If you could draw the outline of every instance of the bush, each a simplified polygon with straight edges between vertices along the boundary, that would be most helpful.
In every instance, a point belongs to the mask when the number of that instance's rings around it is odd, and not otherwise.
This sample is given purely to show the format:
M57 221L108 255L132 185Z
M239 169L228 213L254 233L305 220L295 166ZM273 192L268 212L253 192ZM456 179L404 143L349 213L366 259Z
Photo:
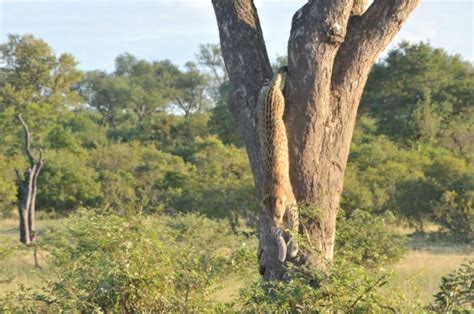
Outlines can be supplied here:
M13 210L13 205L17 198L16 196L17 192L17 187L15 183L14 163L10 160L1 155L0 156L0 214L9 215Z
M184 163L181 158L161 151L150 145L143 145L138 142L130 142L105 146L91 152L90 161L91 166L97 171L106 204L110 206L118 212L133 207L138 211L155 212L166 206L172 197L179 196L181 187L170 187L166 185L166 178L170 172L185 176L193 172L193 167Z
M381 268L384 264L397 261L407 251L404 238L389 231L384 221L394 217L389 214L384 218L375 216L361 210L354 210L350 216L340 210L337 224L335 261L326 272L307 265L300 266L288 265L288 282L257 283L243 290L236 305L238 311L251 313L372 313L421 310L417 303L398 291L391 291L390 297L386 297L387 291L382 288L393 275ZM301 247L310 250L315 249L301 237L299 242ZM312 210L310 216L316 215L316 209L307 208L304 210Z
M434 215L437 222L450 231L451 234L458 240L465 242L469 242L474 240L474 167L464 160L450 155L442 156L435 159L433 165L427 169L427 173L431 176L435 186L438 188L440 195L434 205Z
M386 297L382 289L392 274L384 272L368 271L360 266L340 260L327 272L323 272L306 267L291 267L289 273L291 280L284 282L257 283L250 287L243 290L237 303L238 310L247 313L377 313L394 312L402 308L398 294Z
M431 309L437 312L444 313L472 313L474 310L474 259L462 265L457 271L442 277L441 281L440 290L435 296L435 304L431 305Z
M47 151L43 168L38 178L38 188L37 203L38 209L58 211L61 212L72 211L82 206L97 206L101 204L102 196L100 185L97 181L98 177L94 169L86 165L88 153L74 153L63 150L57 151Z
M338 218L336 232L336 251L335 256L365 267L377 267L389 262L395 262L400 259L407 250L404 238L391 232L385 222L386 218L372 215L370 213L360 210L355 210L350 217L346 217L343 211L341 210ZM387 219L391 217L391 214L386 214Z
M197 211L211 217L230 218L232 225L236 226L238 216L246 215L251 216L256 212L257 202L252 175L249 169L248 159L245 150L232 145L227 146L215 137L208 137L204 139L196 139L189 148L193 151L188 161L196 167L196 172L186 183L180 197L175 198L172 206L181 211Z
M24 289L8 294L1 303L0 307L3 311L24 312L173 312L181 313L198 312L212 308L208 296L215 282L230 271L235 257L233 253L241 249L240 239L229 236L230 232L226 224L209 220L195 215L157 218L135 214L122 217L106 212L95 212L91 210L69 217L64 226L49 231L42 236L42 247L51 254L50 264L56 277L45 284L40 292Z

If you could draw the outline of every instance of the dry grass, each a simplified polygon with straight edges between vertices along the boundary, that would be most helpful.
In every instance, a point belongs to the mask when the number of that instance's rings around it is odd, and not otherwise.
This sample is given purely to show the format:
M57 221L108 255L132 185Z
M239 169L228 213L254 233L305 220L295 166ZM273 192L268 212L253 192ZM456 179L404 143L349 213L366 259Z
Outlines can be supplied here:
M0 275L0 295L15 289L21 284L27 287L35 287L41 282L43 278L50 276L49 268L46 259L45 252L38 252L38 258L41 269L35 267L32 248L23 247L18 241L19 234L18 231L18 219L14 217L12 218L2 219L0 222L0 240L5 244L19 247L15 251L13 255L0 262L0 267L3 271ZM61 222L61 220L44 219L37 221L37 228L39 236L41 235L41 230L45 228Z
M433 301L433 296L439 289L441 277L458 268L461 264L474 257L472 249L467 246L441 247L433 247L431 243L430 248L418 250L412 250L398 263L393 266L395 277L390 282L388 288L399 288L408 295L418 296L422 303L426 304Z
M210 300L217 302L229 302L233 300L238 296L239 290L247 286L258 279L258 274L256 270L253 278L251 275L250 277L232 276L228 278L224 281L220 283L215 287L215 291L210 295Z
M393 225L389 227L397 233L406 236L410 239L408 244L411 249L400 261L391 267L395 274L387 287L388 290L395 289L399 289L406 295L418 297L422 304L427 304L433 301L433 296L439 289L441 277L455 270L460 267L462 263L474 258L474 250L470 245L454 244L444 235L440 231L439 226L429 223L424 226L425 232L424 234L415 233L415 229L405 225Z

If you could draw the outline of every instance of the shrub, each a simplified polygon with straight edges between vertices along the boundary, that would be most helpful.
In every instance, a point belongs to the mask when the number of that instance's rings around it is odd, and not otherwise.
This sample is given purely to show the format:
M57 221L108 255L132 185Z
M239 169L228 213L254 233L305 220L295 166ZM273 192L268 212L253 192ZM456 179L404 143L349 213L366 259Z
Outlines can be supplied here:
M387 283L391 273L368 271L360 266L339 260L327 273L306 267L291 267L289 273L291 280L284 282L257 283L250 287L243 290L237 303L238 310L247 313L373 313L396 312L399 306L398 296L387 298L381 288Z
M53 210L62 212L75 210L81 206L99 206L102 200L102 194L100 190L100 185L97 181L97 174L94 169L86 165L88 153L74 153L62 150L56 151L46 151L45 161L44 166L38 178L38 194L37 199L38 209Z
M336 232L336 251L335 255L352 263L366 267L376 267L389 262L395 262L400 259L407 250L404 238L391 232L385 222L386 218L372 215L370 213L360 210L355 210L350 217L346 217L345 213L341 210L338 218ZM390 213L385 216L390 218Z
M169 199L179 194L180 187L170 187L166 185L167 174L171 172L181 175L186 176L193 171L193 167L184 163L181 158L161 151L150 145L142 145L138 142L130 142L110 145L91 151L90 163L99 175L99 179L105 202L118 212L130 207L149 212L155 212L168 205Z
M437 312L444 313L472 313L474 310L474 259L462 265L456 271L441 278L440 291L435 296L435 303L431 305L431 309Z
M390 232L384 220L391 218L388 213L385 218L375 216L361 210L355 210L349 217L341 210L339 214L336 238L336 259L326 272L307 265L300 266L288 265L288 282L257 283L243 290L236 304L237 310L250 313L369 313L421 310L415 300L406 301L410 298L397 291L391 291L390 297L386 297L386 290L382 289L388 281L392 275L380 267L385 263L397 261L406 251L405 242L403 238ZM300 247L306 250L314 250L304 237L300 237ZM317 209L303 208L312 216L317 215ZM303 211L302 219L306 218Z
M245 150L231 145L224 145L217 137L208 137L204 139L197 138L189 147L191 152L187 160L195 166L196 173L188 178L183 186L182 194L173 200L172 205L177 209L184 212L195 211L202 213L210 217L229 218L233 227L237 226L237 216L254 216L258 205L252 175L249 169L248 159Z
M0 213L6 215L10 215L13 209L13 205L16 200L17 188L15 182L14 164L15 163L1 155L0 154Z
M22 289L10 294L1 302L0 310L17 312L171 312L199 312L212 307L207 297L216 281L229 272L234 256L233 252L241 248L240 240L229 236L230 232L224 223L209 220L195 215L157 218L136 214L122 217L110 213L89 210L69 218L64 226L51 230L43 235L41 246L51 254L51 268L56 277L46 283L40 292Z

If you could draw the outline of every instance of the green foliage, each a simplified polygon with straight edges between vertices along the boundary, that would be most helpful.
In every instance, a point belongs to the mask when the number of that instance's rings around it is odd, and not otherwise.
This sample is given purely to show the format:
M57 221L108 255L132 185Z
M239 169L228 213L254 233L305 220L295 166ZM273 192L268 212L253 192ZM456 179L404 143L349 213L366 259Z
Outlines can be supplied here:
M401 145L383 135L378 135L375 120L367 116L361 116L355 131L350 158L346 173L343 195L342 207L349 213L357 208L374 213L381 214L388 210L416 226L418 230L423 231L424 221L429 220L437 222L443 226L459 240L469 242L472 238L472 192L474 188L472 183L473 169L468 159L446 148L420 143L416 149Z
M234 117L226 104L220 104L212 109L211 113L211 117L209 121L208 127L210 132L217 135L225 144L232 144L239 147L243 147L243 142L242 137L238 129L237 123Z
M435 212L436 220L449 229L456 238L461 241L470 242L474 241L474 197L474 193L472 190L466 193L453 191L445 191L436 205Z
M474 168L472 164L468 164L464 159L459 158L449 155L442 155L435 158L433 163L426 171L438 193L438 197L434 201L434 216L437 221L459 239L466 241L474 241Z
M237 218L242 215L251 216L256 210L258 204L254 190L252 176L250 172L246 153L243 149L230 146L226 146L218 139L214 137L210 137L203 139L198 139L189 146L192 153L188 158L190 162L196 167L196 173L191 177L187 181L181 197L175 199L172 206L179 210L186 211L198 211L212 217L228 217L234 227L238 223Z
M187 116L186 118L182 117L178 117L167 119L168 124L167 127L169 131L167 133L161 133L166 136L159 138L161 149L180 156L187 161L193 152L193 143L196 138L204 138L209 135L209 131L207 127L210 115L201 113L196 113Z
M406 252L405 242L403 238L388 230L385 220L394 218L388 214L385 219L360 210L356 210L347 218L342 210L339 215L337 224L335 261L327 271L322 271L307 265L297 266L288 264L288 280L284 282L260 282L243 289L236 305L239 311L250 313L339 313L356 313L400 311L410 308L410 310L422 310L413 302L406 302L406 296L396 291L391 291L391 298L386 298L386 290L382 289L388 282L392 274L383 270L382 265L395 262ZM299 240L300 246L306 249L312 249L311 244L304 243L304 237ZM317 215L317 209L305 208L304 211L309 215Z
M399 303L400 297L396 295L386 298L381 288L387 284L391 274L383 271L368 271L362 267L339 260L327 273L306 267L293 267L288 270L290 279L286 282L273 282L257 283L250 287L243 290L237 303L240 312L251 313L356 313L375 313L394 312L403 306Z
M435 303L431 305L431 309L440 313L471 313L474 309L474 261L472 260L462 265L456 271L441 278L440 291L435 296Z
M80 111L78 110L64 117L59 122L62 129L68 130L71 134L73 138L71 141L85 149L92 149L104 146L108 143L106 128L100 126L99 124L100 118L98 113L92 112L85 110Z
M82 206L96 206L102 203L102 195L98 181L97 183L98 176L94 169L86 165L88 154L84 152L76 153L62 150L60 151L47 151L45 157L45 162L41 174L38 179L38 188L37 203L38 209L53 211L65 212L74 210Z
M358 124L355 131L343 194L343 206L346 210L358 208L377 213L389 210L416 226L419 231L423 231L424 221L429 220L439 223L460 241L472 241L473 209L472 160L474 151L472 146L473 118L472 105L474 85L472 65L463 61L457 56L451 56L441 49L436 49L425 43L415 44L403 43L389 54L386 59L375 65L370 75L362 100Z
M386 218L375 216L361 210L357 210L352 213L350 217L345 217L344 212L340 211L337 223L336 236L336 250L335 255L338 259L341 258L366 268L371 268L378 267L387 263L392 263L397 261L406 253L407 249L404 238L395 234L387 225L385 221L394 217L390 213L386 214Z
M114 73L95 71L83 75L75 69L75 60L69 55L56 56L46 43L29 35L21 36L12 35L0 48L8 63L0 71L0 210L11 213L17 198L13 168L24 169L23 137L15 115L22 112L34 135L33 146L45 148L45 165L39 178L38 209L66 213L85 207L90 208L71 215L66 223L39 237L41 247L46 250L56 276L37 290L23 288L5 297L0 306L1 312L199 312L210 311L265 312L420 312L425 309L404 306L414 298L382 289L389 277L380 267L398 260L405 251L404 239L393 234L386 222L403 218L422 231L425 221L435 221L460 241L472 241L474 220L473 119L473 66L426 44L403 44L373 69L364 93L347 169L336 237L336 261L326 273L306 267L290 267L288 282L257 284L244 290L236 304L210 304L209 294L226 275L247 274L256 267L254 241L240 239L240 222L244 220L253 228L258 207L253 180L241 137L227 103L229 84L219 47L215 45L200 46L196 64L191 62L180 68L167 60L149 62L127 54L118 55ZM445 311L462 311L457 292L468 290L472 266L444 279L435 307ZM321 214L320 208L300 208L302 222ZM10 250L0 245L0 260ZM301 248L309 246L302 235ZM108 210L100 211L89 209L101 206ZM286 62L281 56L275 64Z
M48 148L56 150L63 149L74 152L78 150L78 144L71 130L72 129L65 128L61 126L58 126L53 129L49 133L46 139Z
M0 156L0 210L2 214L11 214L13 204L16 200L17 188L15 182L15 175L13 169L13 160L7 158L1 155Z
M57 58L47 43L30 35L9 35L6 43L0 45L0 49L6 64L2 71L4 79L0 86L0 116L3 123L0 126L0 133L9 135L0 140L1 145L13 145L17 149L21 138L21 128L17 128L16 116L21 113L34 133L34 144L45 138L47 134L53 127L58 114L61 114L77 106L80 101L79 95L74 89L75 85L81 80L82 74L75 68L76 62L70 54L63 54Z
M50 281L46 282L40 291L19 291L12 293L2 300L3 311L25 312L31 309L41 312L114 312L118 311L139 312L198 312L212 308L208 296L216 280L225 275L232 266L232 252L238 249L242 244L234 237L230 239L227 225L197 216L155 217L135 215L118 216L108 212L96 212L88 210L70 218L64 226L58 226L42 237L42 247L50 252L52 265L56 277Z
M458 55L451 56L441 49L436 49L425 43L411 44L404 42L396 49L392 50L384 61L375 65L370 75L361 105L362 112L368 110L378 121L378 126L383 133L399 140L411 140L430 139L442 133L450 133L449 128L454 128L458 126L452 124L452 120L462 115L472 122L472 116L470 105L474 96L474 78L472 64L462 61Z
M139 211L153 212L162 209L162 204L167 204L170 195L179 195L181 186L168 186L164 184L171 172L186 177L193 171L193 167L184 163L180 157L162 152L151 146L140 145L137 141L132 143L116 144L102 147L91 152L90 163L93 168L97 172L105 203L118 211L132 206Z
M86 80L81 89L83 95L89 105L97 110L102 115L102 123L106 123L113 128L117 127L120 121L124 116L124 112L126 105L130 100L130 94L128 80L124 77L119 77L111 76L103 72L95 71L87 74Z

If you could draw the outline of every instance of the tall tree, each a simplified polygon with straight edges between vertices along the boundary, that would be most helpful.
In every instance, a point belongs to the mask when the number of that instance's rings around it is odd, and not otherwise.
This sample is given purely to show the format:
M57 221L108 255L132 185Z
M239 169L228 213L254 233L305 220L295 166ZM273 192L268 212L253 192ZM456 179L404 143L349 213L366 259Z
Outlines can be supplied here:
M228 84L228 77L225 68L225 66L220 47L218 44L207 44L203 45L200 45L199 51L196 55L197 62L205 71L209 73L210 79L208 85L208 91L211 97L216 104L219 105L221 101L223 95L226 92Z
M185 65L185 71L179 74L174 82L172 96L174 98L173 102L177 108L183 112L187 116L193 113L205 111L210 106L209 101L206 95L206 87L209 81L209 77L200 71L195 63L191 62L187 62Z
M418 0L375 0L366 11L360 9L366 1L352 0L310 0L294 14L288 46L288 74L284 93L286 104L285 122L288 137L291 184L297 201L319 209L319 215L313 215L302 222L304 229L316 250L307 253L306 262L320 268L333 259L336 217L342 188L344 174L358 106L369 71L378 56L393 38L418 3ZM219 30L222 51L230 81L230 109L237 118L247 149L258 193L261 198L262 178L262 161L257 126L257 99L264 80L272 78L272 69L267 53L256 9L252 0L212 0ZM261 239L259 257L263 277L268 280L285 278L285 263L278 260L278 244L270 240L271 220L263 210L260 225Z
M110 75L100 71L94 71L87 74L87 77L82 87L81 87L83 95L89 105L97 110L102 115L102 123L110 125L112 128L116 128L122 116L124 115L127 104L131 101L131 96L129 83L126 77Z
M4 65L0 72L0 118L6 122L0 125L0 145L4 147L5 151L20 147L16 125L17 114L22 114L27 121L31 129L35 129L33 142L37 142L38 138L44 138L51 129L55 127L58 119L61 115L80 104L82 100L74 87L82 79L82 73L75 68L76 62L70 54L62 54L57 57L47 43L30 35L9 35L6 42L0 44L0 52L3 56Z

